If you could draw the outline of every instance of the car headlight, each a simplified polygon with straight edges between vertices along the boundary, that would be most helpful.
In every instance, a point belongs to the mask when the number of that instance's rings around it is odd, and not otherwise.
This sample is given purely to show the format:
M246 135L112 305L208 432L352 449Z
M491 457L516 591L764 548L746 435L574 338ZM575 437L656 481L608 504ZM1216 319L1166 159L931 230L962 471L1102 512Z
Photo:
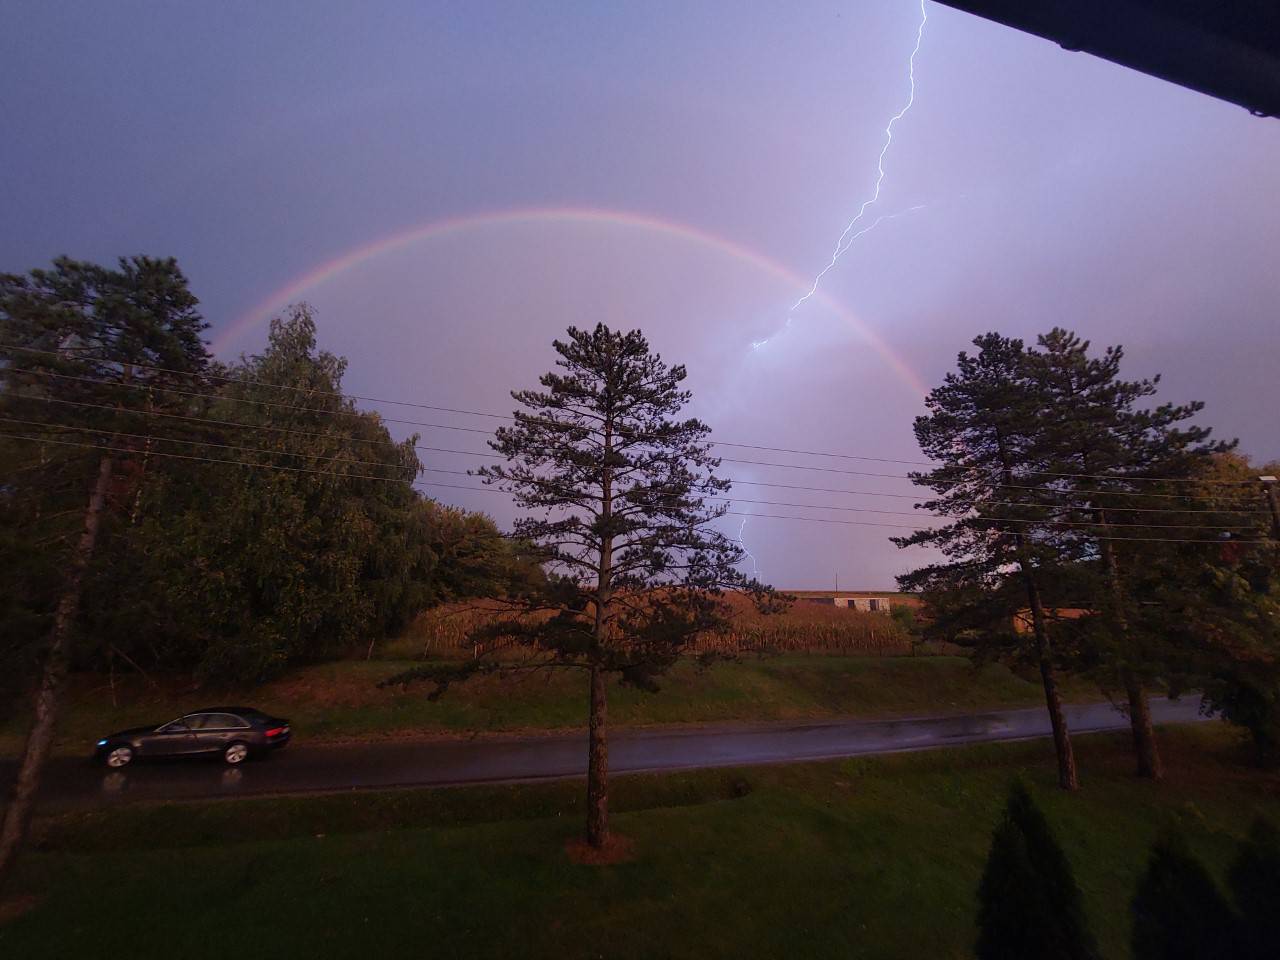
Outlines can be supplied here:
M97 746L101 747L106 746L108 742L105 738L97 742Z

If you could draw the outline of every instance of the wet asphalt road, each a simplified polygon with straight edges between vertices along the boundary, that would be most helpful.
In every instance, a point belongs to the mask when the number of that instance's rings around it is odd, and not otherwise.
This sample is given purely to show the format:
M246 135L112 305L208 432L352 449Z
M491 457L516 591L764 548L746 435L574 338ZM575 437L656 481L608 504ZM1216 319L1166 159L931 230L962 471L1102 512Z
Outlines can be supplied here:
M582 733L567 735L331 745L291 745L263 761L229 769L215 759L133 765L125 771L111 771L87 761L61 757L49 764L41 800L51 806L87 806L135 800L153 801L422 786L437 786L537 780L582 776L586 770L586 737ZM1043 707L969 715L889 720L758 725L727 725L713 728L617 731L610 737L610 771L616 773L813 760L942 747L968 743L1049 736L1049 717ZM1093 732L1127 727L1127 718L1106 703L1066 707L1072 733ZM1179 701L1152 699L1152 714L1156 723L1184 723L1200 720L1197 696ZM0 782L9 782L15 766L12 760L0 763Z

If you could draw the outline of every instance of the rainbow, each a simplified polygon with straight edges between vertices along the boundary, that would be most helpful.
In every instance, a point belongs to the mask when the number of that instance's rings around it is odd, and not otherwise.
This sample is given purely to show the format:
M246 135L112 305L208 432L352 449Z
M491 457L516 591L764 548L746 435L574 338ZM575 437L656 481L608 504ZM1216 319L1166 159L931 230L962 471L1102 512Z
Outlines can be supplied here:
M603 224L640 230L671 237L719 252L781 280L800 291L808 290L811 282L779 262L731 240L687 224L655 218L638 212L591 208L558 207L520 209L473 214L428 222L352 249L322 263L278 289L240 316L214 337L211 347L215 353L226 349L248 331L264 323L289 305L302 299L307 292L357 266L421 241L464 231L529 223L568 224ZM815 296L863 337L904 382L921 396L929 391L921 379L875 330L858 318L851 310L822 291Z

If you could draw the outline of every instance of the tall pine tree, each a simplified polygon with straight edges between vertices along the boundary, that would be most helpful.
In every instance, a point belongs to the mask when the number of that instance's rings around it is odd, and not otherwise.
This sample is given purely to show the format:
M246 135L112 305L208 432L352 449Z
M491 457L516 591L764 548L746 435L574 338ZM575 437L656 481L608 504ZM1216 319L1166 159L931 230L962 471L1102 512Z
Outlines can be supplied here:
M504 639L524 646L529 659L516 665L477 661L453 669L420 668L391 678L388 682L434 681L436 696L449 684L474 673L506 669L566 668L584 673L589 687L587 843L600 848L608 838L607 676L650 691L695 636L727 625L723 589L745 589L768 608L770 592L745 578L735 567L744 557L739 547L711 526L727 507L709 505L706 498L726 491L730 484L714 474L720 462L710 455L709 426L696 419L676 418L692 395L682 387L686 368L668 365L651 350L641 331L616 332L601 324L591 331L569 328L567 340L554 342L559 370L541 376L542 390L516 391L515 425L499 429L491 444L507 461L478 471L488 483L508 491L529 515L515 523L515 534L537 548L550 574L547 584L511 605L511 616L484 629L484 640Z
M1055 536L1042 522L1053 508L1039 488L1018 479L1038 440L1045 409L1026 378L1026 349L1022 341L990 333L976 338L977 354L959 353L957 369L926 397L928 413L915 419L914 431L922 453L941 464L931 471L911 473L914 482L935 494L919 506L951 521L893 541L900 546L927 546L941 551L944 559L898 577L902 589L961 599L969 626L1007 635L1020 607L1029 611L1034 658L1038 666L1053 730L1061 786L1071 791L1079 787L1074 755L1058 689L1057 672L1045 602L1046 584L1055 578L1060 556Z
M1146 406L1142 403L1155 395L1160 377L1129 382L1120 378L1123 348L1110 346L1099 356L1090 356L1090 343L1065 330L1057 328L1038 338L1038 348L1027 352L1026 377L1044 409L1023 482L1053 486L1074 508L1060 515L1071 527L1059 526L1058 537L1065 553L1074 539L1074 553L1085 561L1076 569L1095 572L1096 587L1090 591L1092 605L1105 624L1098 674L1105 687L1119 688L1127 699L1139 776L1160 780L1162 769L1150 712L1148 690L1151 684L1164 680L1158 638L1134 630L1135 613L1122 546L1132 538L1177 538L1182 523L1174 518L1177 498L1162 496L1143 505L1142 493L1154 493L1153 482L1189 477L1198 463L1232 445L1207 443L1210 429L1186 423L1201 410L1204 404ZM1170 508L1167 514L1151 503Z

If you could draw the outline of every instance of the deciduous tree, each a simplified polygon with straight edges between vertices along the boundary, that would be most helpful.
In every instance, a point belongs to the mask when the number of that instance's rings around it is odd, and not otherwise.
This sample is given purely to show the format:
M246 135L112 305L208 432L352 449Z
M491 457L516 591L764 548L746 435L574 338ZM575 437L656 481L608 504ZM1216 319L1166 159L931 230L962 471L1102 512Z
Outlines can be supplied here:
M9 530L36 543L53 537L54 549L36 548L30 569L46 567L35 579L48 581L47 563L52 556L61 560L58 584L47 596L51 607L28 609L28 616L48 622L47 638L29 662L40 664L40 682L32 720L0 831L0 884L4 883L23 838L53 737L64 684L71 661L83 579L92 559L105 515L119 503L118 466L134 467L146 452L137 434L145 434L121 412L126 406L156 404L156 392L183 375L200 376L209 359L200 335L206 326L176 261L137 257L120 260L115 269L59 258L49 270L34 270L28 275L0 275L0 340L5 347L0 365L0 407L6 434L4 460L15 465L0 491ZM41 523L55 520L52 531Z

